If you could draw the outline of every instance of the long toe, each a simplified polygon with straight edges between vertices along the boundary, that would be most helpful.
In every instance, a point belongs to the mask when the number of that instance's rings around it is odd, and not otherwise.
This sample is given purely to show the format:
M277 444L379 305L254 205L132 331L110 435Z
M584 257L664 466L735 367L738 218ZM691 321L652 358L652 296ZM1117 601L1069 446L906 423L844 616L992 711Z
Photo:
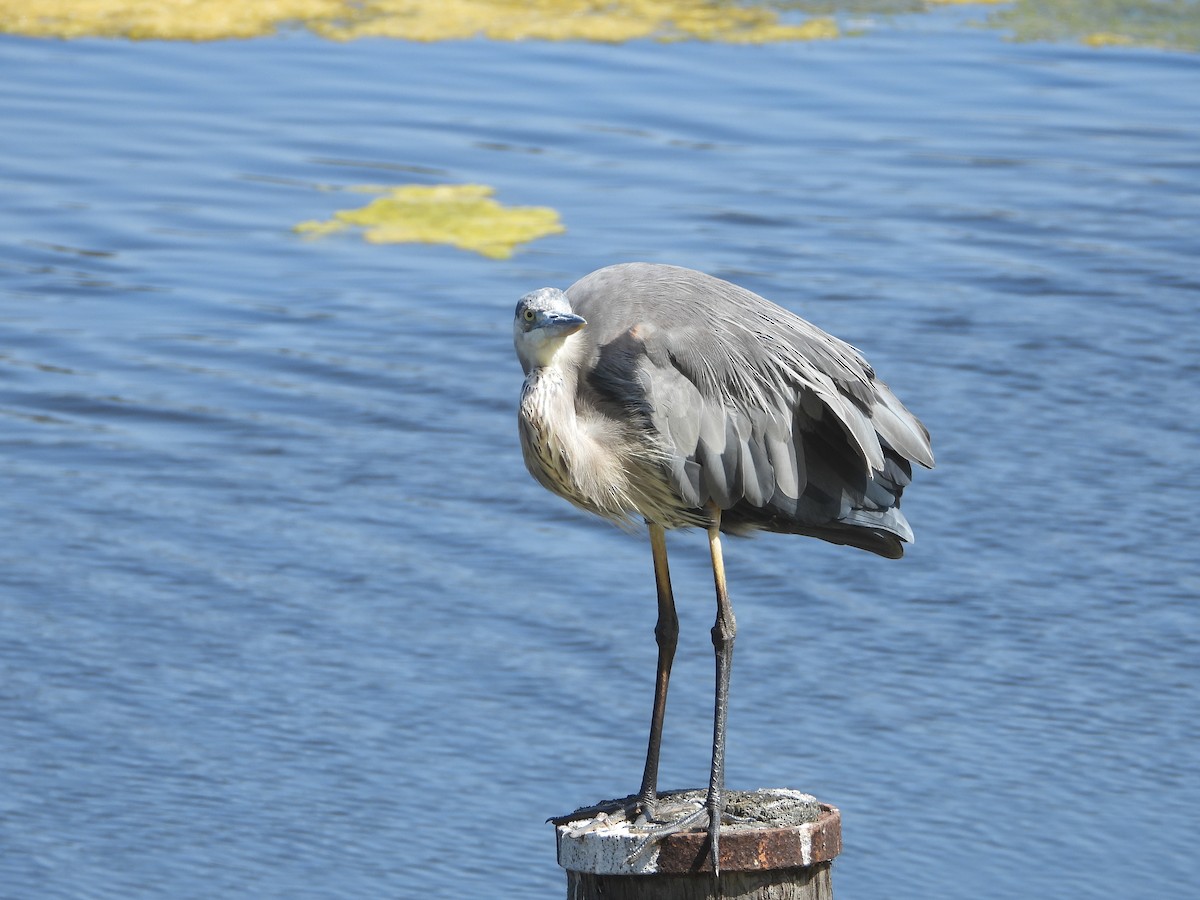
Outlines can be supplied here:
M644 855L657 843L674 834L688 831L697 828L707 827L709 823L709 815L708 808L703 805L692 811L650 830L636 846L627 859L629 863L634 863Z

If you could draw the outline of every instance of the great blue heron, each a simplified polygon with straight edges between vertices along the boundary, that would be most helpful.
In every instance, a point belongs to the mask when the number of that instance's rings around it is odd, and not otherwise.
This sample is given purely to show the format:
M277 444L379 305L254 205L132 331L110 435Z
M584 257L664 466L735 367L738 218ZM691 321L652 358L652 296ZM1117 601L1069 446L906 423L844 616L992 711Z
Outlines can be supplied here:
M719 872L719 839L724 803L724 749L731 658L736 628L726 588L719 532L771 531L807 535L898 559L913 533L898 506L914 462L933 467L928 431L900 402L855 348L752 292L700 272L672 266L633 263L600 268L566 290L543 288L523 296L516 306L513 343L526 375L519 409L519 431L525 463L537 482L579 507L625 525L643 519L648 527L657 586L657 674L644 777L634 805L641 820L656 823L657 777L665 703L678 630L667 560L665 528L706 527L718 601L712 636L716 657L714 730L709 787L703 808L651 831L652 839L707 824L713 870Z

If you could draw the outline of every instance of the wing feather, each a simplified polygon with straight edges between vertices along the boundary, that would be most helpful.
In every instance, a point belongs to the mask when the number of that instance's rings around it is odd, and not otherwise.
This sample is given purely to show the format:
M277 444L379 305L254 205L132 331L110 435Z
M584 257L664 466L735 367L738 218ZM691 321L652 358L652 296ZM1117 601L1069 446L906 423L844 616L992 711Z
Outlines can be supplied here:
M791 313L735 285L690 270L646 264L624 264L593 272L568 290L572 308L590 321L584 333L594 346L590 375L614 400L633 405L666 461L665 471L681 501L694 510L711 501L755 527L800 531L888 555L899 555L897 539L911 541L912 532L897 506L911 475L910 462L933 466L927 430L876 376L859 351Z

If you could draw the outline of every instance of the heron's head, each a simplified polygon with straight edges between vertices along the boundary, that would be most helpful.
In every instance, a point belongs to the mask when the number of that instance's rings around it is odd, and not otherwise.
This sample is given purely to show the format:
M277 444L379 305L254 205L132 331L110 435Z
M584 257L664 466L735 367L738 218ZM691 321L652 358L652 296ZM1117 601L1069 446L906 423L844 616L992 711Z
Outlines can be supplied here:
M572 312L568 299L561 290L554 288L543 288L525 295L517 302L513 328L515 349L526 373L537 367L549 365L558 351L565 345L570 337L578 332L587 324L584 318Z

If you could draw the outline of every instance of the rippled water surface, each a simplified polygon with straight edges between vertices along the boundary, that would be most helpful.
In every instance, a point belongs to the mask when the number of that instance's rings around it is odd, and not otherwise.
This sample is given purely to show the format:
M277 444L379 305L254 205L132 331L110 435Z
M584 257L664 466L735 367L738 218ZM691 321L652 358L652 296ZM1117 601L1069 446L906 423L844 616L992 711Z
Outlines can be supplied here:
M523 472L513 424L521 375L511 349L510 318L516 297L619 260L646 259L698 267L752 287L857 344L933 432L939 468L919 475L904 504L919 540L899 563L799 538L768 536L725 547L739 629L729 751L730 787L799 787L843 808L845 848L834 881L842 897L1194 897L1200 797L1200 575L1195 561L1200 392L1200 64L1193 54L1008 42L946 13L811 45L330 42L307 36L195 44L0 39L0 896L6 897L560 897L564 891L547 816L637 789L652 685L654 600L648 546L549 496ZM553 206L568 229L500 261L438 245L371 245L352 232L306 241L291 226L355 205L341 187L487 183L503 204ZM671 538L683 631L663 757L665 787L702 785L708 756L713 601L702 534Z

